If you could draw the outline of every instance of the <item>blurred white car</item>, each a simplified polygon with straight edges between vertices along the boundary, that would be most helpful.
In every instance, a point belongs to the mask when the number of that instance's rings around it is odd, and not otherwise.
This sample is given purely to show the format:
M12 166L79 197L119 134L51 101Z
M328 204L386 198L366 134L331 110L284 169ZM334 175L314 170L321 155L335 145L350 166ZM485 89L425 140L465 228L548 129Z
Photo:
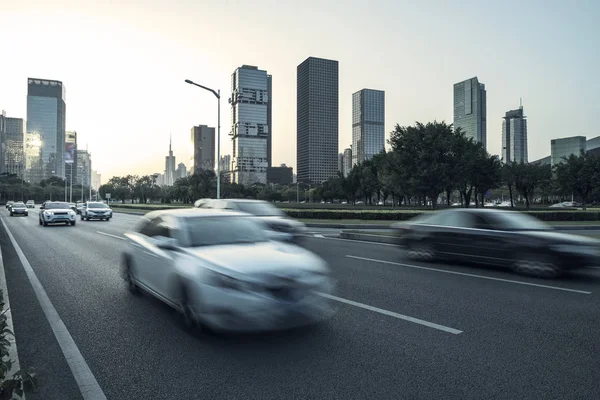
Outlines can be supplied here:
M186 327L205 327L217 331L259 331L283 329L315 323L332 315L335 311L330 300L323 296L332 293L334 286L328 265L320 257L296 245L269 240L270 231L254 218L242 213L207 209L180 209L149 212L145 215L133 231L126 234L129 245L124 254L123 276L131 292L136 293L140 288L178 310Z

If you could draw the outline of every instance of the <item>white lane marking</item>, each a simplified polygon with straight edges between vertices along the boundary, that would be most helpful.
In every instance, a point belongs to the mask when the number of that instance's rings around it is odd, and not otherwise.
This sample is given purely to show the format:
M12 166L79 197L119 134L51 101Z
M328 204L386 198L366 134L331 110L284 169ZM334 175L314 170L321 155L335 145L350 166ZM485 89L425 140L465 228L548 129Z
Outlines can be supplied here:
M375 242L364 241L351 239L336 238L330 237L324 237L321 239L331 240L344 241L356 243L371 245L387 246L398 247L396 244L392 244Z
M545 285L526 282L513 280L479 275L454 271L450 271L446 270L428 267L414 265L381 260L348 255L345 257L361 260L379 263L394 265L410 268L432 271L463 276L473 277L475 278L491 280L503 282L523 285L543 288L589 295L591 292L554 286Z
M0 249L0 289L3 295L5 309L0 311L3 312L6 317L6 323L9 330L14 333L14 328L12 320L12 315L4 267L2 253ZM10 344L8 351L8 360L12 360L11 370L7 371L6 377L11 377L16 372L20 370L20 366L16 342L16 338L7 334L7 338ZM25 393L21 396L21 400L25 400Z
M82 395L85 400L100 400L107 399L68 330L49 298L46 292L26 257L9 229L3 219L0 219L19 258L40 304L49 323L60 346L67 363L71 370Z
M325 236L321 234L314 234L314 237L321 238L325 238Z
M385 315L410 322L425 326L442 331L456 335L464 332L462 331L427 321L408 316L390 311L371 306L361 303L331 295L324 293L318 293L323 297L343 303Z
M126 238L119 236L108 233L103 232L99 231L96 231L96 233L110 237L115 238L121 240L126 240Z

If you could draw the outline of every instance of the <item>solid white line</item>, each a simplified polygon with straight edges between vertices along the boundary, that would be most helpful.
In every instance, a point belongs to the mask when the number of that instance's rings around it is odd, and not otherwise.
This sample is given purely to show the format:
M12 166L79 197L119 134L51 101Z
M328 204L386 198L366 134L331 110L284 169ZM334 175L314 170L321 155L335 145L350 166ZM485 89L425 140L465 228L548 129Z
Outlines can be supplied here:
M4 312L8 329L14 334L14 328L12 320L12 314L10 304L7 284L5 274L2 253L0 249L0 290L2 291L4 300L4 310L0 310L0 312ZM20 370L20 367L16 342L16 338L10 335L7 335L6 339L10 342L10 346L8 350L8 360L12 360L12 365L10 369L5 376L10 377L16 372ZM21 400L25 400L25 393L21 396Z
M323 297L343 303L351 305L371 311L403 320L425 326L442 331L456 335L462 333L463 331L441 325L423 320L386 310L371 306L361 303L331 295L324 293L318 293Z
M323 238L325 238L325 236L321 234L314 234L314 237Z
M84 399L95 400L100 400L107 399L83 357L69 332L49 298L46 292L26 257L3 219L0 219L20 260L39 302L60 346L67 363L71 370L82 395Z
M329 237L323 237L323 239L332 240L342 241L346 241L356 243L372 245L387 246L389 246L398 247L398 246L394 244L383 243L364 241L352 239L335 238Z
M523 285L563 291L589 295L591 292L573 289L559 287L512 280L485 276L473 274L454 271L451 271L440 269L420 266L375 259L374 259L348 255L346 257L355 259L399 266L410 268L432 271L450 274L472 277L477 278L504 282Z
M99 234L114 238L121 240L126 240L126 238L119 236L103 232L99 231L95 231Z

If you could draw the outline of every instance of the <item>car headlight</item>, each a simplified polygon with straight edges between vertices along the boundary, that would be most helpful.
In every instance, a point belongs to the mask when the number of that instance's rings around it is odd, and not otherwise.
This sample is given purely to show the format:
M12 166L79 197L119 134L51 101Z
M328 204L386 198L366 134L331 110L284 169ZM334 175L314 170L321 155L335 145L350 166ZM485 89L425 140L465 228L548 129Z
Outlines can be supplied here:
M220 288L239 291L248 291L252 289L252 285L248 283L214 271L207 271L206 277L207 277L206 283L212 286L220 287Z
M74 214L75 216L75 212L73 211L69 211L69 215L73 216Z
M49 211L44 211L44 215L49 216L54 214L53 212Z

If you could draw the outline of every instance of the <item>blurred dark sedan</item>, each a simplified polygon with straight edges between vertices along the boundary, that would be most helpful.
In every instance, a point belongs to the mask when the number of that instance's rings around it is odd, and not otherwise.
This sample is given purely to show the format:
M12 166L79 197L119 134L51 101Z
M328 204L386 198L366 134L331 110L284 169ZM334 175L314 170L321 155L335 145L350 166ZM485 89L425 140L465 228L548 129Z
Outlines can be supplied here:
M424 215L407 222L391 225L398 232L400 245L405 248L410 258L426 261L437 259L446 259L507 266L520 273L543 277L557 277L565 270L600 265L600 241L590 238L557 232L548 225L533 217L517 212L486 209L454 209Z

